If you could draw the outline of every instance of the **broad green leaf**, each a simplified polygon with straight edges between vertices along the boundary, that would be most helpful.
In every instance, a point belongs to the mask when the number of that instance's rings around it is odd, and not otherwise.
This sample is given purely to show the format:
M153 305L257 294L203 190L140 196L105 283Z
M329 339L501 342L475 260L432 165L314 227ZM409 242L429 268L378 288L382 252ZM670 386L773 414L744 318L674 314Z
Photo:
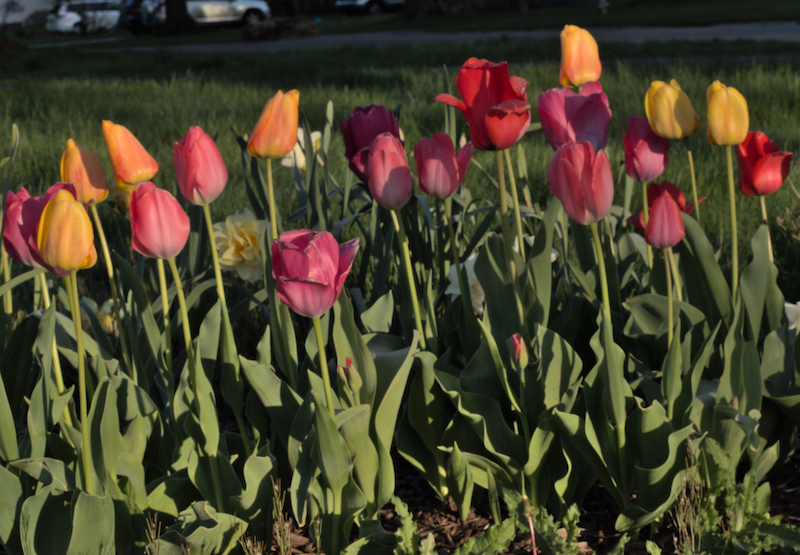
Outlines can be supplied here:
M315 421L319 434L317 446L316 460L327 483L333 491L334 496L340 495L347 483L353 467L353 455L349 450L345 441L341 435L327 407L320 404L315 399Z
M40 482L45 486L49 486L53 492L67 492L75 490L75 472L64 462L58 459L46 457L34 459L19 459L10 465L21 470Z
M275 471L275 462L269 451L269 447L265 446L257 453L250 456L244 464L244 476L246 487L242 494L231 499L232 512L249 524L248 533L256 539L267 542L266 548L269 549L272 537L272 527L273 519L272 515L273 493L272 483Z
M768 281L772 263L769 259L769 232L766 223L761 225L751 239L751 247L754 259L742 271L739 284L742 298L746 311L750 332L748 336L751 339L759 339L766 298Z
M20 517L20 538L23 550L26 555L66 555L68 546L67 538L71 537L72 527L72 521L70 513L70 506L72 493L56 491L50 486L43 486L37 494L27 498L22 505Z
M274 369L244 358L240 356L241 367L248 381L271 416L276 432L285 446L289 444L289 435L293 420L303 401L288 384L280 379L275 373Z
M193 504L179 515L178 522L169 528L155 543L149 546L149 553L158 553L162 555L184 555L188 553L195 555L226 555L236 548L247 527L246 523L235 516L216 511L206 502L200 501Z
M66 553L70 555L83 555L89 553L100 555L115 555L115 531L114 504L109 496L100 497L77 491L72 502L72 533Z
M395 311L393 293L389 291L373 303L371 307L360 315L363 326L366 332L370 333L389 332Z
M528 264L537 301L541 308L541 314L537 321L540 325L547 326L549 319L551 300L553 264L551 260L551 255L557 217L559 212L562 208L560 201L552 196L550 202L536 233L533 246L528 258Z
M352 363L352 369L359 373L362 384L359 396L362 402L372 406L376 401L377 374L376 366L372 356L365 343L355 323L352 305L345 295L340 295L334 306L334 318L332 336L336 352L336 362L338 366L346 367L348 358ZM391 301L391 292L384 295Z
M472 502L472 496L474 485L474 481L470 470L470 466L459 448L456 442L449 457L447 467L447 481L450 493L456 505L460 517L462 521L466 521Z
M198 498L199 493L194 486L188 476L186 470L167 476L163 476L154 482L147 485L148 493L148 504L151 510L177 518L180 513L193 501Z
M24 500L22 482L19 476L0 465L0 489L3 493L0 497L0 541L9 555L19 555L23 552L20 543L20 514Z
M0 286L0 296L4 295L8 292L12 290L17 286L29 280L36 278L40 274L41 274L47 271L41 268L30 270L11 279Z
M112 481L117 482L117 465L120 453L121 439L119 427L119 417L117 407L117 394L115 389L111 387L110 381L106 380L100 383L93 399L88 418L90 448L94 474L93 480L100 480L94 482L96 492L100 491L97 486L106 482L107 476Z
M377 516L385 503L381 498L376 504L376 496L380 479L379 474L380 469L378 451L370 435L370 405L362 404L337 414L337 424L353 456L353 476L356 483L362 491L366 501L368 517Z

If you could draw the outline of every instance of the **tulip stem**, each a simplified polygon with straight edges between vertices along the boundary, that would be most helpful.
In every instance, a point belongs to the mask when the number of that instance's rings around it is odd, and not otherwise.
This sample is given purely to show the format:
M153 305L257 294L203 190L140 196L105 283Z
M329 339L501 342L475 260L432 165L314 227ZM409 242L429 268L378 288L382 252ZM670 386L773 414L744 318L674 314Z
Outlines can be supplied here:
M57 389L59 394L63 394L65 389L62 370L56 340L54 336L52 350L52 361ZM44 273L39 275L42 292L42 297L45 311L49 309L51 305L47 283L47 279ZM74 426L67 406L63 408L63 418L65 423L70 426ZM72 441L68 433L64 432L68 443Z
M728 176L730 211L732 234L732 288L731 292L734 299L738 288L738 241L735 196L735 189L733 173L732 154L732 146L728 145L726 148L726 152Z
M468 323L467 330L470 341L473 346L479 345L480 339L480 333L475 333L474 318L474 310L471 300L471 292L464 274L464 270L460 262L460 250L452 219L452 196L444 200L445 213L451 240L451 248L459 285L461 301L465 319Z
M647 194L647 182L642 182L642 197L643 209L644 225L645 231L649 220L649 208ZM651 245L647 244L646 247L648 267L651 271L653 267L653 251Z
M680 275L678 266L676 261L671 247L666 249L669 259L670 265L672 269L673 279L675 286L675 291L678 302L683 302L682 293L682 288Z
M499 200L501 219L501 226L509 274L509 279L514 292L517 308L519 323L521 330L524 325L524 312L517 288L516 277L516 267L511 244L508 216L508 211L505 182L503 163L503 156L501 151L495 151L495 158L498 177Z
M762 214L763 222L767 227L768 250L770 262L774 262L772 243L769 228L768 218L765 200L765 196L759 196Z
M668 310L667 319L668 317L668 343L667 350L669 351L672 343L673 335L673 296L670 260L672 257L671 248L669 249L664 249L663 255L664 261L667 286Z
M9 330L11 325L11 317L13 313L13 303L11 290L10 290L4 294L4 311L8 322ZM4 283L10 282L10 270L8 257L4 247L2 250L2 262Z
M593 238L595 247L598 266L601 284L601 289L603 305L603 308L609 318L611 317L609 295L607 275L605 265L601 240L599 234L596 223L589 224Z
M271 235L270 239L274 240L278 238L278 234L277 225L275 205L271 158L266 158L266 168L268 191L269 215L271 230Z
M330 413L335 423L335 413L329 372L327 364L327 358L325 355L325 343L323 337L320 316L312 318L317 343L320 369L319 368L323 381L325 392L326 403Z
M172 363L172 349L171 330L169 314L170 310L164 263L162 259L156 259L160 286L160 290L164 328L164 352L166 371L168 402L171 409L173 425L175 424L174 405L174 381Z
M402 263L405 269L406 280L411 298L415 321L416 328L420 335L419 344L421 349L426 350L426 345L425 336L422 324L416 287L410 255L407 238L402 220L395 210L390 211L401 248L402 254Z
M519 253L523 260L525 260L525 250L523 237L522 222L518 197L518 193L516 185L516 181L509 149L504 149L504 153L506 164L508 168L509 185L511 190L515 221L515 227L517 239L519 246Z
M690 169L694 207L696 211L696 219L699 225L701 224L700 209L700 204L698 199L696 179L693 156L689 137L684 137L684 143L687 153Z
M77 345L80 410L80 416L82 440L81 452L83 465L84 488L87 494L92 495L94 491L92 482L91 457L89 438L88 406L83 339L83 332L81 323L77 284L77 275L76 270L70 270L70 275L64 277L65 285L68 291Z

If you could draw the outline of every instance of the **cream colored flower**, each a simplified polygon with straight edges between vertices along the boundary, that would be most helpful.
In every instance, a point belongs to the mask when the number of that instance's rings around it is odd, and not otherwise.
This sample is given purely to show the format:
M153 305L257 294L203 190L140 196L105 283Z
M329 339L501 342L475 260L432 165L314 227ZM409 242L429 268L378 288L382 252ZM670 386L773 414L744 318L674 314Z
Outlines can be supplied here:
M214 238L219 254L220 265L224 270L236 271L243 280L251 282L257 281L263 277L263 258L260 243L260 239L266 227L266 220L257 220L249 209L244 209L226 218L225 222L213 224Z
M118 331L113 309L114 304L113 299L109 299L96 311L96 315L101 326L107 334L114 337L118 337ZM123 312L121 308L119 312Z
M121 211L126 212L129 210L131 196L137 184L122 186L115 182L111 182L109 185L109 194L108 199L118 207Z
M527 248L529 249L533 247L535 237L531 235L523 234L523 238L528 246ZM551 247L551 263L555 262L559 256L559 252L555 249ZM516 236L513 245L513 250L517 253L519 253L519 240Z
M470 290L471 302L474 310L479 316L483 315L485 295L474 270L474 266L477 258L477 253L471 255L462 265L465 269L468 281L468 285ZM460 294L460 289L456 270L456 266L452 264L449 269L448 276L449 284L444 293L450 295L451 302L455 300Z
M789 303L785 303L785 311L789 326L789 330L795 330L796 333L800 333L800 302L795 304Z
M296 166L303 170L306 168L306 157L304 151L305 147L304 132L302 128L298 128L297 135L297 142L292 151L281 159L281 165L286 167L293 168ZM311 134L311 140L315 154L321 148L322 136L321 132L314 130ZM322 160L317 154L316 158L317 164L322 165Z

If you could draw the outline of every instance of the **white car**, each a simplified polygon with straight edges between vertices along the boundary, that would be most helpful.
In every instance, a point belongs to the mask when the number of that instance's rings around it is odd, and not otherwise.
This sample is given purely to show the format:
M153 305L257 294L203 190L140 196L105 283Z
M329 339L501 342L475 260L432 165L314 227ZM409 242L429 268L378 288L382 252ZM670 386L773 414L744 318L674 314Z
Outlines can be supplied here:
M91 0L74 0L70 2L60 1L48 14L45 27L47 31L65 33L77 33L82 34L102 30L110 30L116 27L120 16L120 2Z
M230 23L255 24L271 17L271 9L265 0L187 0L186 5L188 14L193 22L197 24L223 24ZM163 25L166 21L166 8L164 0L143 0L142 5L142 19L145 26L150 27Z
M357 13L380 14L386 11L402 9L406 0L337 0L334 7L339 11L346 13Z

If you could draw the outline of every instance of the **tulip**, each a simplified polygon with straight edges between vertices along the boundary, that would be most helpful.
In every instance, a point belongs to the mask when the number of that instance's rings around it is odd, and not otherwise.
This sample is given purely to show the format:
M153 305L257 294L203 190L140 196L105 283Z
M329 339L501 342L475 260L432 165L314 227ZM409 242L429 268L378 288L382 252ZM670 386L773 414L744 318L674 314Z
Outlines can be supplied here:
M674 79L668 84L662 81L653 81L646 94L645 101L646 115L652 129L658 136L669 139L681 139L689 136L699 129L701 123L699 117L694 110L688 97Z
M460 265L463 269L466 275L471 307L476 314L481 316L484 311L485 294L476 274L474 268L477 258L477 253L471 255ZM458 278L458 272L456 264L451 264L448 273L448 285L445 290L445 294L450 296L451 303L462 294Z
M649 182L659 177L663 173L668 162L668 150L670 145L669 140L658 136L652 130L646 118L642 117L629 116L628 120L627 135L623 129L622 138L625 155L625 166L626 172L633 180L643 183Z
M327 231L319 232L308 230L294 230L283 233L280 238L272 241L272 270L279 299L297 314L311 318L318 318L332 307L338 298L344 283L349 273L359 245L358 237L339 246L333 235Z
M585 83L599 80L602 70L597 43L590 33L584 29L573 25L566 25L560 34L562 55L559 79L563 87L579 87Z
M302 128L298 128L297 135L297 142L290 153L289 153L281 159L281 166L292 168L298 167L301 171L306 169L306 158L305 154L306 148L313 154L321 148L322 138L322 133L318 131L312 131L310 135L311 141L310 145L306 147L304 138L304 132ZM316 163L322 167L323 162L319 155L316 155Z
M375 138L370 148L368 164L369 182L369 190L380 206L390 210L400 210L410 199L413 192L413 185L409 165L401 141L390 133L384 133Z
M795 303L791 303L785 302L785 312L790 331L794 330L796 335L800 332L800 302Z
M292 90L284 94L280 89L274 97L268 100L257 122L248 142L248 150L253 157L260 158L280 158L291 152L297 142L299 91Z
M645 242L654 247L664 249L670 248L679 243L685 234L684 226L681 215L681 208L669 191L664 190L653 203L645 235Z
M159 168L158 164L150 155L136 138L126 127L103 120L103 132L112 166L115 178L120 187L130 186L142 182L151 180L156 174Z
M746 101L739 91L732 87L727 87L718 81L714 81L707 89L707 139L710 144L726 146L731 145L737 145L743 142L747 136L749 125L749 115Z
M445 133L434 133L433 138L420 140L414 147L414 155L418 174L419 186L422 191L432 196L443 200L453 195L462 183L474 150L472 143L468 143L456 154L451 138Z
M693 202L686 203L686 199L684 193L672 183L666 181L659 184L653 183L648 186L647 191L647 201L650 211L656 199L666 192L674 199L682 213L691 214L695 206ZM628 221L636 227L640 232L645 233L644 212L640 212L629 217ZM701 197L698 202L703 202L706 197Z
M94 234L91 222L83 205L75 199L73 193L66 189L59 189L47 203L42 211L37 234L37 247L42 260L50 267L67 272L92 267L97 262L97 255L94 243Z
M364 183L368 182L367 169L370 147L377 136L384 133L389 133L402 140L398 125L392 113L382 105L370 105L365 108L357 107L353 112L349 120L344 121L339 124L342 131L345 144L345 156L349 162L349 169Z
M565 145L558 149L549 163L547 173L551 191L561 201L568 216L577 223L587 225L594 223L606 216L610 211L613 199L614 187L610 164L606 154L602 150L597 154L589 142L579 142Z
M509 76L507 62L496 63L470 58L463 65L456 78L456 87L464 102L448 94L438 94L434 100L460 109L469 125L470 137L476 148L483 150L504 150L516 143L527 131L531 117L526 91L528 83L524 79Z
M130 203L132 246L135 250L146 257L169 260L175 257L183 248L188 240L190 229L189 218L177 200L168 192L158 188L151 182L146 182L138 185L131 196Z
M592 143L596 151L604 149L607 143L609 122L612 115L607 98L599 82L587 82L577 94L569 88L551 89L539 95L537 110L544 134L555 151L566 143L584 141Z
M182 194L190 204L202 206L208 204L219 196L226 184L228 175L227 170L219 151L212 138L203 132L200 127L192 127L181 141L174 143L174 157L176 177Z
M764 196L774 193L788 177L791 162L793 157L792 153L779 151L777 143L767 138L764 133L751 131L737 148L739 169L738 176L740 190L747 196Z
M108 195L108 189L104 169L97 156L93 151L81 147L70 138L61 159L61 178L62 182L74 184L77 196L77 200L83 204L93 201L97 203L102 202Z

